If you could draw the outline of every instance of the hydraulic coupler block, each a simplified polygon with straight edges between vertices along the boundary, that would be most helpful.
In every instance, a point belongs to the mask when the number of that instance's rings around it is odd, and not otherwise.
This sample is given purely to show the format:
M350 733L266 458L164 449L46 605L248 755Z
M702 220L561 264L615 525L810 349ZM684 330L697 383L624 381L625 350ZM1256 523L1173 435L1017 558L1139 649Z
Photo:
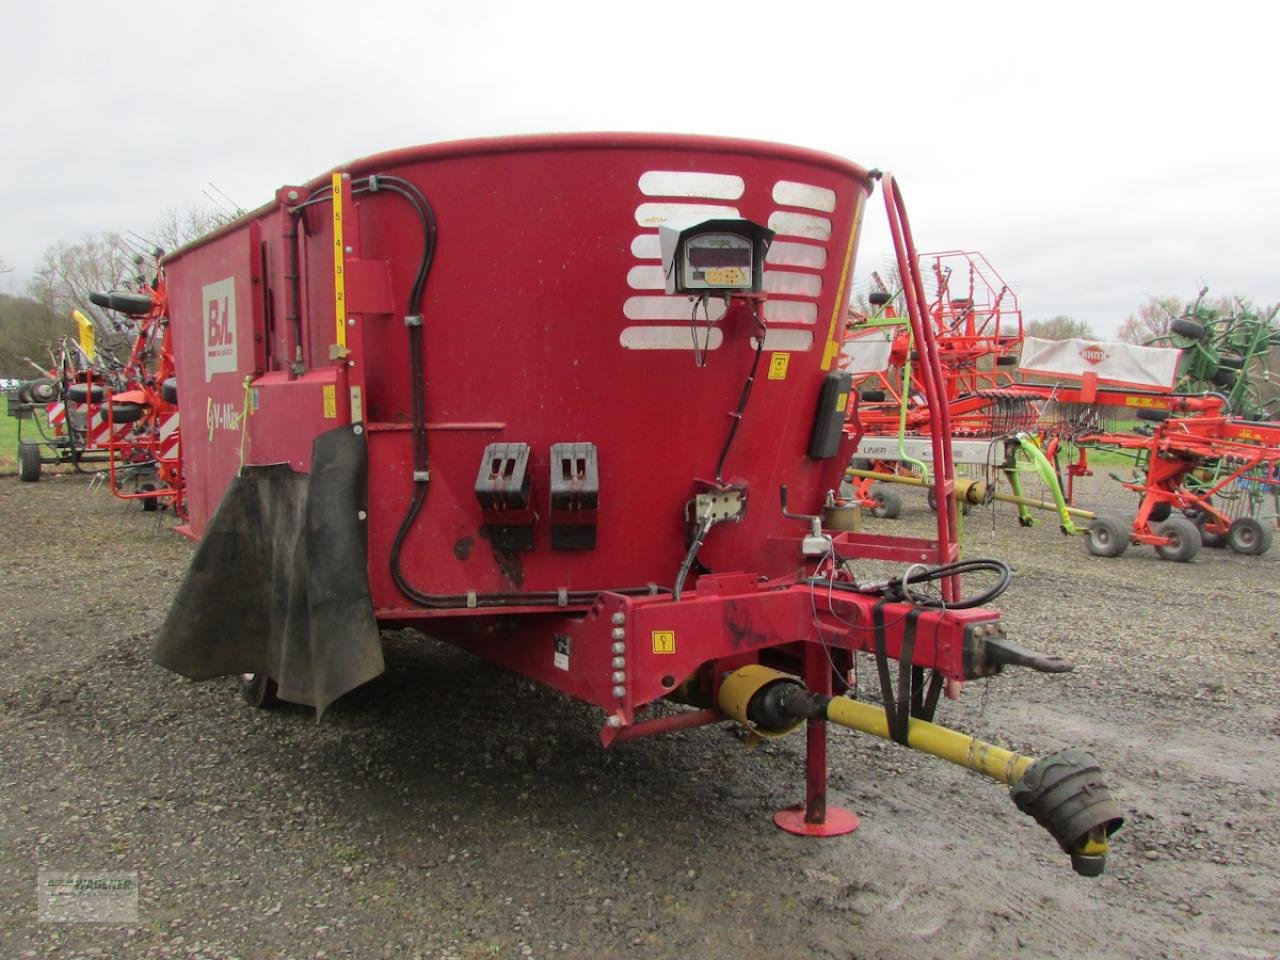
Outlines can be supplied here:
M492 443L485 448L475 487L475 493L481 509L484 522L479 532L490 539L496 548L508 551L533 550L535 515L532 505L531 473L529 469L530 446L524 443Z
M551 446L550 513L552 548L559 550L588 550L596 547L597 514L599 503L599 483L596 445L589 443L558 443Z

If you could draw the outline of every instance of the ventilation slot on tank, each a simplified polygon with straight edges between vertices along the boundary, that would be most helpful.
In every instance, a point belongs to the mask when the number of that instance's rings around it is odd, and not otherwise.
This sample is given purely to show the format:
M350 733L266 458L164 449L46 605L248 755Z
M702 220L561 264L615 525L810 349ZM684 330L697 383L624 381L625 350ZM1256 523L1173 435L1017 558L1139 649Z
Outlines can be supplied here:
M551 445L551 490L550 513L552 548L560 550L587 550L596 548L596 526L599 497L599 488L596 446L590 443L561 443Z
M532 506L531 476L528 469L530 448L526 443L493 443L486 446L475 486L475 493L481 508L484 522L480 532L492 541L497 549L509 551L533 550L535 516Z

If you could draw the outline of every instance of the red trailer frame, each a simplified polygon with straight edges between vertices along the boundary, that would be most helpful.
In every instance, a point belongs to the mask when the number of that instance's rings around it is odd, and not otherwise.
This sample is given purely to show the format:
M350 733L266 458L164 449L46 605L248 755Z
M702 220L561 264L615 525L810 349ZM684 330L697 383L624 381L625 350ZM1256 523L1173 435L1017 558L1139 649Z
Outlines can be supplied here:
M939 510L935 540L883 537L825 529L853 445L842 431L852 379L838 369L847 295L864 206L879 176L839 158L793 147L717 138L595 133L476 141L409 149L363 159L305 185L280 188L274 201L166 260L183 404L208 409L209 440L184 448L192 534L203 542L157 642L157 660L193 678L249 673L259 701L268 675L284 698L323 707L382 670L378 626L411 624L602 709L604 743L727 719L722 685L746 667L774 666L800 678L820 698L845 683L854 650L876 655L889 728L902 743L932 715L940 692L1015 663L1057 672L1063 664L1007 641L996 612L961 594L961 570L1009 571L995 561L959 563L944 376L902 198L891 176L881 180L920 361L919 382L942 423L932 432ZM773 240L758 292L692 298L669 294L657 227L682 222L735 224ZM788 830L816 834L847 832L857 820L826 807L825 713L809 703L806 803L777 819ZM1110 807L1060 844L1093 863L1119 819ZM862 583L846 562L896 560L909 568L889 583ZM647 719L642 708L662 698L696 707L677 718Z

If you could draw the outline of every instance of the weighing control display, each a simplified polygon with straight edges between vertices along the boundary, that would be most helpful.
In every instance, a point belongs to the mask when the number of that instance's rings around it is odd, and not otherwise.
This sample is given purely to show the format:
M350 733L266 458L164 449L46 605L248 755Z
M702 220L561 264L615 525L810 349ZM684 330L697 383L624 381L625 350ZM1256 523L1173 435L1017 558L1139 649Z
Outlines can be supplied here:
M706 233L685 240L683 263L683 289L721 289L748 290L752 289L753 243L748 238L726 233Z

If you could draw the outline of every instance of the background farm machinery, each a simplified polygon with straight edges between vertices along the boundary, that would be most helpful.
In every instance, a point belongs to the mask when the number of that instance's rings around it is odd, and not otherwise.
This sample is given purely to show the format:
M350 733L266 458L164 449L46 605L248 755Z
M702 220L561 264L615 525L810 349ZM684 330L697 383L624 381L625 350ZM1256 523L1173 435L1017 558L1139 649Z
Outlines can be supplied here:
M1195 556L1202 542L1250 554L1266 552L1272 540L1278 496L1275 424L1263 420L1271 402L1263 388L1271 379L1265 353L1280 340L1280 328L1244 307L1224 317L1202 305L1203 295L1171 323L1169 335L1145 347L1079 340L1047 341L1023 338L1016 300L994 272L969 269L970 286L960 308L981 302L983 323L958 325L947 273L935 265L934 336L955 345L938 353L956 369L945 377L953 447L972 475L959 481L961 511L999 499L1016 503L1022 524L1032 524L1031 508L1055 510L1064 533L1084 533L1091 554L1118 557L1131 542L1151 545L1166 559L1185 561ZM875 496L871 482L928 483L928 437L940 427L935 412L910 392L915 341L894 310L894 297L882 291L872 297L880 312L852 317L854 337L846 359L858 378L861 401L851 413L849 431L861 441L850 475L856 500ZM1141 496L1133 519L1098 515L1072 506L1076 478L1090 474L1089 451L1098 448L1133 464L1133 477L1115 479ZM1038 479L1041 497L1026 497L1021 478L1029 471ZM983 296L974 296L974 277L986 284ZM997 481L1004 478L1011 492L999 492ZM1003 325L999 314L1006 308L1013 316ZM979 335L1004 328L1009 335ZM899 498L888 496L895 513Z
M18 420L18 455L20 480L38 482L43 464L68 464L78 471L103 475L115 497L140 501L145 511L171 505L180 516L183 512L183 491L177 394L164 279L158 265L153 279L137 276L134 290L89 293L90 302L123 318L115 326L129 331L129 356L122 361L98 342L94 322L76 310L79 338L62 337L45 376L24 384L9 400L10 414Z
M847 288L863 211L879 177L836 157L763 143L677 136L584 135L451 143L370 157L308 184L280 188L273 202L167 258L176 360L186 402L215 411L208 438L186 449L188 532L202 541L154 648L157 662L197 680L233 674L254 706L286 699L319 709L382 672L380 626L415 626L600 709L604 745L732 719L756 738L806 729L806 800L774 817L781 828L808 836L847 833L858 819L826 801L826 725L840 724L940 756L1009 784L1015 803L1049 830L1081 873L1098 873L1120 817L1091 756L1070 750L1033 761L933 723L940 698L1013 665L1057 673L1070 665L1009 640L989 604L1010 582L1000 561L959 559L949 430L930 435L939 512L933 538L890 537L850 529L836 493L854 445L845 432L852 375L839 369ZM900 193L887 175L880 182L903 276L920 393L945 428L947 388ZM881 702L857 703L848 690L856 652L876 659ZM686 708L652 712L659 700Z

